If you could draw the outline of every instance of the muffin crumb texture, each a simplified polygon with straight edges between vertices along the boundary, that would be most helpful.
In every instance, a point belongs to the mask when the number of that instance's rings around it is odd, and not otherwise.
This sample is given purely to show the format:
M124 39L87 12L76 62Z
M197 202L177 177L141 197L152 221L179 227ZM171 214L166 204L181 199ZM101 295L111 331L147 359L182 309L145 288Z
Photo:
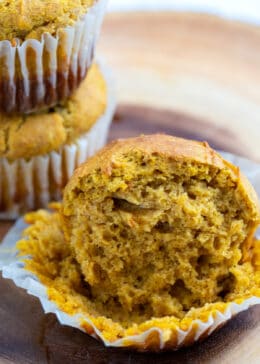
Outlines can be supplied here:
M26 259L26 267L35 273L48 288L49 298L57 303L60 308L70 314L82 312L91 317L107 339L112 340L155 326L164 328L183 327L194 318L205 319L207 313L225 309L229 302L238 302L253 295L260 296L259 242L253 238L259 219L259 209L256 195L246 179L241 174L239 170L224 160L204 143L198 143L161 135L156 135L114 142L100 152L77 170L65 190L63 203L57 212L51 213L42 211L27 215L27 221L32 224L25 233L28 239L20 242L18 246L22 255L31 255L32 259Z
M58 29L64 27L72 25L82 16L84 15L95 2L95 0L29 0L12 0L6 1L4 0L0 2L0 40L11 40L15 38L18 38L22 40L31 39L41 39L42 34L47 32L51 34L55 35Z

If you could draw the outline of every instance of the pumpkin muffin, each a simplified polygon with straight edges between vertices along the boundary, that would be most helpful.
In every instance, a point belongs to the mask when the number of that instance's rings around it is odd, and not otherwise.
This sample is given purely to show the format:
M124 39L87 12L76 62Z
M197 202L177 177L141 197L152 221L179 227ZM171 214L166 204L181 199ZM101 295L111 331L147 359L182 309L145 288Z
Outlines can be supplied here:
M174 349L181 345L191 344L201 336L207 323L206 336L243 307L247 307L260 297L260 244L253 237L260 220L258 200L255 191L239 169L226 161L205 143L195 142L164 135L153 135L116 141L108 145L76 170L65 189L62 205L56 206L57 212L41 211L26 215L25 220L31 225L24 233L26 239L18 243L19 254L32 257L25 260L25 268L33 272L48 290L48 298L56 303L60 310L71 315L82 315L81 328L95 337L100 337L107 345L130 346L143 350ZM187 337L182 342L180 336Z
M107 77L96 63L91 68L86 78L78 89L71 96L68 100L43 112L33 114L8 116L0 113L0 216L15 217L26 210L45 206L51 199L57 199L61 197L61 191L76 167L97 150L104 145L114 109L113 91Z
M91 64L97 39L102 21L107 0L59 0L49 1L35 0L29 1L13 0L11 1L2 1L0 5L0 111L11 113L18 112L30 112L45 108L65 100L78 86L85 78L87 70Z
M162 135L155 135L114 142L77 170L65 189L62 211L63 215L65 235L72 248L86 281L90 285L91 295L99 305L116 307L128 313L144 314L157 317L174 315L180 318L192 307L199 307L222 298L238 287L236 277L240 272L239 263L250 259L250 243L260 220L257 196L245 178L238 169L228 164L205 144L193 142Z

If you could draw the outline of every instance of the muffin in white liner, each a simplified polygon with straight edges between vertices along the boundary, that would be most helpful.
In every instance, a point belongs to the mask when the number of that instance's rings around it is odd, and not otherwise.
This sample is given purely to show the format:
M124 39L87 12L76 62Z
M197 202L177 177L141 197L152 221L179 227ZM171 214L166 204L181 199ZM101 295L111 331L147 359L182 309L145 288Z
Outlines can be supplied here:
M188 315L182 320L178 322L175 318L170 316L161 318L155 318L139 324L135 324L117 336L118 332L118 324L103 316L98 317L94 317L85 313L78 312L72 315L68 315L62 308L57 306L56 302L49 299L50 295L45 285L41 283L37 277L29 271L24 268L24 257L18 256L15 244L20 239L22 231L27 226L21 218L11 230L5 238L0 248L0 267L5 278L13 279L16 285L25 289L31 294L39 298L45 312L50 312L54 313L61 324L75 327L102 341L107 347L128 347L136 350L147 351L175 350L184 346L190 345L209 336L214 331L222 326L236 314L248 309L249 307L260 303L260 286L255 291L256 295L241 297L230 302L220 302L208 304L200 309L192 309ZM260 166L244 159L229 154L225 154L225 158L227 158L233 163L241 167L256 188L259 188L260 172ZM255 258L257 261L255 266L260 267L260 248L258 242Z
M105 113L98 119L88 132L81 135L73 142L63 145L57 152L56 150L44 155L40 155L28 158L21 158L10 161L4 157L0 157L0 219L14 219L26 211L41 207L46 207L50 201L57 200L61 198L63 188L71 176L74 170L90 156L105 145L109 129L115 110L115 95L114 84L109 70L104 65L98 64L107 86L107 101Z
M107 0L96 0L85 15L81 16L74 24L57 30L57 34L52 35L46 31L41 37L41 40L33 39L28 39L23 41L19 39L0 41L0 111L10 113L26 113L52 106L59 102L63 101L79 86L80 82L84 79L93 59L94 51L99 34L106 7Z

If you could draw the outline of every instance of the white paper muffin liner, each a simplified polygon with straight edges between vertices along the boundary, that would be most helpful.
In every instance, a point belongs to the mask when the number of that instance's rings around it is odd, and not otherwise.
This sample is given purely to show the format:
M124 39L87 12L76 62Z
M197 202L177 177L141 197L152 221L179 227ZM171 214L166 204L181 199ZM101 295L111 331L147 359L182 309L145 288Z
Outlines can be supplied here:
M184 330L177 327L174 329L164 329L154 326L136 335L132 336L124 337L115 341L110 341L104 338L102 331L98 329L92 320L87 315L79 314L70 316L59 309L56 304L48 299L47 290L45 286L39 282L36 276L24 269L24 264L21 257L17 257L17 252L15 247L16 243L21 237L21 233L27 226L21 218L8 233L0 247L0 268L5 278L12 279L18 287L26 289L28 293L39 298L45 313L54 313L61 324L74 327L86 332L86 325L88 328L87 332L95 338L100 340L108 347L129 347L139 350L150 350L154 351L167 350L175 350L183 346L190 345L199 340L204 339L217 329L223 325L234 316L239 313L246 310L253 305L260 304L260 298L254 296L244 299L241 303L230 302L222 312L215 309L210 313L205 321L194 319ZM249 178L259 194L260 182L260 165L251 162L245 159L226 153L222 153L224 157L240 167ZM82 324L82 320L86 323L84 331ZM260 236L260 232L258 232L258 239Z
M109 70L99 62L100 67L107 84L107 107L105 113L99 118L90 131L78 138L74 143L65 145L58 151L54 151L46 155L33 157L28 160L24 159L20 159L10 162L5 158L0 158L0 219L15 219L24 212L42 207L46 207L50 201L54 201L61 199L62 190L72 175L74 170L90 156L105 145L110 126L115 110L115 93L114 84Z
M92 61L95 47L99 34L106 7L107 0L98 0L84 16L79 19L74 25L59 29L54 37L49 33L44 33L40 41L34 39L30 39L23 41L15 38L15 44L7 40L0 41L0 58L2 65L0 69L0 111L11 113L16 112L25 113L34 111L42 108L51 106L66 99L76 88L85 77L88 69Z

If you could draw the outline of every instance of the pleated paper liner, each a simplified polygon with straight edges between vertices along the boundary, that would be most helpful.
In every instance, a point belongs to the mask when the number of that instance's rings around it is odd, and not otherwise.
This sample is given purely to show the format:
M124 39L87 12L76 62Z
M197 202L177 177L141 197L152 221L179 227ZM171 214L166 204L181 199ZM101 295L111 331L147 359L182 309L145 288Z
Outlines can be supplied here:
M239 299L239 303L235 302L221 303L212 304L205 308L205 313L198 312L198 316L202 316L202 318L194 319L187 318L178 323L170 317L150 320L138 326L128 329L125 337L116 340L107 338L110 336L103 332L105 327L113 326L105 317L95 318L80 317L80 326L77 327L86 332L93 337L103 342L108 347L114 347L131 348L138 351L153 351L155 352L179 349L183 347L190 346L197 342L205 339L209 336L216 330L220 328L237 314L246 310L253 305L260 304L260 290L259 297L253 296L249 298Z
M5 158L0 158L0 219L14 219L23 213L30 210L42 207L46 207L50 201L59 200L62 194L62 190L72 175L74 170L90 156L105 145L115 109L115 94L113 81L109 72L101 63L101 69L106 81L108 98L106 111L97 121L90 131L80 137L72 144L65 145L58 151L54 151L46 155L33 157L28 160L24 159L20 159L10 162Z
M30 39L23 41L16 39L12 42L6 40L0 41L0 112L15 113L13 112L26 113L52 106L65 100L78 87L80 83L86 76L87 71L92 62L95 47L99 34L106 7L107 0L97 0L84 16L81 17L74 25L59 29L56 36L44 32L40 41L34 39Z
M40 301L45 313L54 313L61 324L77 328L102 342L106 347L129 348L139 351L155 351L176 350L182 347L191 345L206 338L229 321L232 317L254 305L260 304L260 287L253 289L251 294L248 293L230 302L222 302L207 304L203 307L198 309L192 309L182 321L170 316L159 318L155 318L139 324L134 324L131 328L125 329L119 324L104 316L94 317L85 313L80 313L70 315L63 311L54 301L50 300L49 295L48 287L41 283L34 274L24 268L24 257L17 256L16 243L21 238L21 234L27 226L21 218L11 230L5 238L0 248L0 267L4 278L12 279L16 285L25 289L30 294L37 297ZM259 259L259 253L256 258ZM67 299L65 295L65 303Z

